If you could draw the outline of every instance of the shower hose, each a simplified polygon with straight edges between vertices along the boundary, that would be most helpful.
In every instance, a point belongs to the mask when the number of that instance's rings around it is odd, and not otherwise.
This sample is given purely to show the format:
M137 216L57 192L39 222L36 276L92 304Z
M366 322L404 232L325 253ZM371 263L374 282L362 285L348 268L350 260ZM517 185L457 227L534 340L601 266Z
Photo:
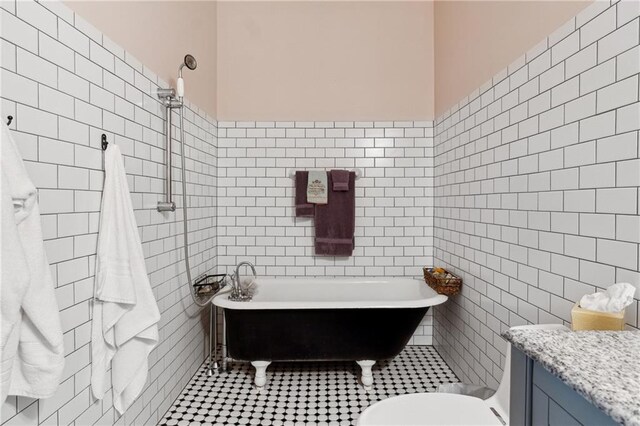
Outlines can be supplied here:
M215 295L212 296L204 301L200 300L195 293L195 289L193 285L189 257L188 227L187 208L186 173L185 160L185 152L186 144L184 128L183 100L181 97L180 102L181 106L179 107L180 121L180 136L182 144L181 149L181 165L182 187L182 206L183 212L184 252L186 271L191 296L195 304L200 307L206 307L211 301Z

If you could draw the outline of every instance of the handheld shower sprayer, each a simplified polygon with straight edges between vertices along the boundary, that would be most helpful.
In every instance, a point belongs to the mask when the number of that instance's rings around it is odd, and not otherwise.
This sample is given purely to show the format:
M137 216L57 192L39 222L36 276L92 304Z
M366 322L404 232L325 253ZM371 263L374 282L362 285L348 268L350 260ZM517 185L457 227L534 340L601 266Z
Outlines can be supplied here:
M182 194L183 222L184 238L184 252L187 277L191 295L195 304L201 307L208 305L213 296L205 301L199 300L195 293L192 279L189 256L187 204L186 176L185 161L185 150L186 146L185 139L183 106L183 100L185 92L184 85L184 80L182 76L182 71L185 66L191 70L195 70L197 66L197 61L193 55L187 54L178 69L178 76L176 86L176 93L180 105L179 109L181 150L180 148L181 160Z
M166 109L166 137L167 141L166 156L167 171L166 196L166 201L160 201L158 204L158 211L165 212L169 211L172 212L176 210L176 205L172 200L172 164L171 166L172 140L171 136L172 130L172 109L178 109L179 115L179 126L178 130L180 137L180 143L182 197L184 244L184 256L187 277L191 295L195 304L201 307L208 305L213 296L206 300L202 300L197 297L194 290L191 272L189 255L188 225L185 157L186 143L185 136L183 108L184 108L183 100L185 92L182 71L185 66L191 70L195 70L197 66L197 61L193 55L187 54L178 69L178 75L175 92L172 88L158 90L158 96L162 101Z
M195 70L197 66L197 62L194 56L188 54L185 55L183 63L179 66L178 70L177 89L177 95L181 100L184 96L184 80L182 76L182 70L185 66L191 70Z
M214 332L214 325L217 317L215 306L211 303L214 296L220 291L221 287L214 291L205 298L196 294L195 284L192 279L189 254L188 223L187 193L186 176L185 152L187 145L185 137L184 118L184 104L183 100L185 92L183 75L182 77L182 71L185 66L191 70L195 70L197 66L197 61L193 55L187 54L178 69L178 77L176 83L177 106L179 113L179 122L181 170L182 200L183 243L184 257L187 279L187 283L191 297L195 305L201 308L208 306L210 307L209 314L209 364L208 375L212 376L214 371L219 371L217 360L217 340L214 336L212 346L212 335L217 337L217 326ZM167 139L171 141L170 124L170 119L168 119L169 127ZM167 108L168 118L171 114L171 109ZM171 185L170 178L167 185ZM213 350L216 354L214 360Z

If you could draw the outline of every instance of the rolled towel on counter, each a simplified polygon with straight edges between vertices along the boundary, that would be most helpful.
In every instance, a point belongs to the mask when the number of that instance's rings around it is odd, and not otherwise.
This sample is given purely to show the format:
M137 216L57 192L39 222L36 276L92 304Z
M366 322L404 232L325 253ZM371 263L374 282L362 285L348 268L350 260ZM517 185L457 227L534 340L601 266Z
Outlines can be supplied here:
M349 178L350 172L347 170L331 170L330 172L332 180L332 187L333 191L349 191Z
M354 248L355 214L355 172L349 172L349 191L336 191L332 190L328 191L328 203L324 205L316 205L315 228L315 255L344 256L351 256ZM332 188L332 177L329 173L329 188Z
M593 294L583 296L581 299L579 304L581 308L601 312L619 312L623 310L633 302L633 297L636 290L634 286L628 283L618 283L609 287L603 292L597 292Z
M315 208L314 204L307 202L307 195L308 171L296 171L295 178L295 215L298 217L313 217L315 213Z

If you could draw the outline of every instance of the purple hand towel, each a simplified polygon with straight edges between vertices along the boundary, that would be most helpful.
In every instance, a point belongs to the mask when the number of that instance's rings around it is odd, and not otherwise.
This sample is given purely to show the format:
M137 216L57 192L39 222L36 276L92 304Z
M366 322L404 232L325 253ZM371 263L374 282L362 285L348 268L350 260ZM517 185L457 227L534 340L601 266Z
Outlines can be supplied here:
M296 217L313 217L315 212L315 205L307 202L307 193L308 171L296 171L295 180L295 211Z
M332 179L333 184L332 187L333 191L349 191L349 180L350 172L346 170L331 170L330 172Z
M332 190L328 191L328 203L325 205L316 205L315 212L315 255L345 256L351 256L354 248L355 214L355 172L349 172L348 191L338 191ZM328 187L333 189L333 173L328 173Z

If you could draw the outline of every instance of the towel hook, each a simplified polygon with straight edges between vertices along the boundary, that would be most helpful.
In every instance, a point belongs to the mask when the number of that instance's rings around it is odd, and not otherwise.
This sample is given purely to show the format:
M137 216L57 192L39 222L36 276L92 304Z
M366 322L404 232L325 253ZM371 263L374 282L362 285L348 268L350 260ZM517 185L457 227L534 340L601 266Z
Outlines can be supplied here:
M12 115L8 115L7 118L7 126L11 125L12 122L14 117Z
M101 146L103 151L107 149L108 145L108 143L107 139L106 134L103 133L101 137Z

